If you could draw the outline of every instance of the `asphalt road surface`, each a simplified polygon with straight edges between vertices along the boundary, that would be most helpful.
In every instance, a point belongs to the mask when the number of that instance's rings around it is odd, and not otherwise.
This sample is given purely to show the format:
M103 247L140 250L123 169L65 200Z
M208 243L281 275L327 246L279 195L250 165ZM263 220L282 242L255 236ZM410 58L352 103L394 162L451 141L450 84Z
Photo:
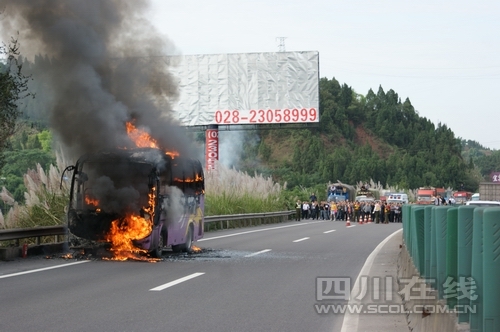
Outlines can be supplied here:
M318 314L314 308L317 303L316 284L318 277L337 277L350 278L352 287L366 259L378 244L395 231L401 228L401 224L367 224L348 227L342 221L309 221L293 222L205 233L205 238L195 244L203 250L196 254L174 254L166 249L161 261L155 263L134 261L108 261L92 257L86 260L64 259L62 255L40 256L0 263L0 331L53 331L239 331L341 331L343 314Z

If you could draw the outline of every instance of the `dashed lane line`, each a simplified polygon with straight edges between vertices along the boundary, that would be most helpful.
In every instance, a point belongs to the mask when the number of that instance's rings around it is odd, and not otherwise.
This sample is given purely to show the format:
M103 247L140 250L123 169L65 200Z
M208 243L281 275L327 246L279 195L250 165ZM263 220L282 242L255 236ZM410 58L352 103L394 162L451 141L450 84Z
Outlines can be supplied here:
M161 291L165 289L181 283L191 279L195 278L204 274L206 274L203 272L198 272L175 280L170 282L156 287L149 290L150 291Z
M197 240L197 242L201 242L206 241L217 239L230 237L248 234L252 233L261 232L279 229L301 226L305 226L317 223L323 223L327 221L321 220L317 221L298 223L290 225L281 226L265 228L261 229L254 230L235 233L212 237L204 238Z
M250 254L249 254L243 257L251 257L261 254L271 251L271 249L266 249Z
M304 241L310 239L310 237L306 237L292 241L295 243Z

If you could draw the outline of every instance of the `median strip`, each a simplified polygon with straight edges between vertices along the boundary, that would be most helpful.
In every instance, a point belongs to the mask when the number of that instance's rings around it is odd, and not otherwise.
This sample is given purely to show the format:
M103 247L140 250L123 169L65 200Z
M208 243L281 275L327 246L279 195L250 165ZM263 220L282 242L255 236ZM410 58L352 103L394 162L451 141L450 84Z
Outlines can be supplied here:
M181 283L188 280L195 278L204 274L206 273L197 272L199 273L194 273L190 275L184 277L159 286L151 289L148 291L161 291L165 289Z

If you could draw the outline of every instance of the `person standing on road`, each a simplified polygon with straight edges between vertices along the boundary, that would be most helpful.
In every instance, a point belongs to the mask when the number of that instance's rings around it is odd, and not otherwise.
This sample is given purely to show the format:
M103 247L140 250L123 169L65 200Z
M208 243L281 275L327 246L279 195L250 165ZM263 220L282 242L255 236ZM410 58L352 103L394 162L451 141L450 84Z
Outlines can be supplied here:
M336 221L337 217L337 213L338 206L336 202L334 200L330 205L330 220Z
M297 201L295 205L296 215L296 221L300 221L301 219L301 209L302 205L300 200L297 200Z
M325 220L325 202L323 201L322 200L319 206L320 214L320 216L321 220Z
M324 220L329 220L330 218L330 204L328 202L324 202L324 214L325 212Z
M377 225L380 221L380 216L381 206L379 201L378 200L375 204L374 209L374 216L373 220Z
M387 202L384 208L384 224L388 224L389 222L389 214L391 210L391 208L389 204Z
M370 218L371 212L371 203L369 202L365 202L365 205L363 207L363 222L368 222Z
M308 219L308 215L310 206L309 205L307 201L304 201L302 205L302 219Z
M394 213L394 222L398 223L401 222L401 217L400 219L401 213L401 207L399 203L398 202L395 206Z
M322 205L318 202L314 202L316 203L315 208L315 214L316 218L314 219L319 220L320 215L321 211L320 205Z
M316 201L312 201L310 208L311 215L311 219L316 219L316 213L317 203Z
M357 201L355 201L353 207L353 222L359 222L360 220L360 209L361 211L360 203Z

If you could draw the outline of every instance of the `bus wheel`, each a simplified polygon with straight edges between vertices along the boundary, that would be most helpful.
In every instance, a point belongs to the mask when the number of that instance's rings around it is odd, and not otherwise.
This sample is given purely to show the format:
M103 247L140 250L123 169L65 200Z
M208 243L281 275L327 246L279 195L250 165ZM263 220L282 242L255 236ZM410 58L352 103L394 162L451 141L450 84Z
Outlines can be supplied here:
M157 258L161 258L162 256L163 249L164 245L164 234L162 233L160 233L160 237L159 235L157 246L153 249L152 253L153 257Z
M192 247L193 239L193 228L191 225L188 230L186 241L182 246L182 251L185 252L190 252Z
M191 250L193 240L193 228L191 224L188 229L188 233L187 234L185 243L176 245L172 245L172 251L177 253L180 252L190 252Z

